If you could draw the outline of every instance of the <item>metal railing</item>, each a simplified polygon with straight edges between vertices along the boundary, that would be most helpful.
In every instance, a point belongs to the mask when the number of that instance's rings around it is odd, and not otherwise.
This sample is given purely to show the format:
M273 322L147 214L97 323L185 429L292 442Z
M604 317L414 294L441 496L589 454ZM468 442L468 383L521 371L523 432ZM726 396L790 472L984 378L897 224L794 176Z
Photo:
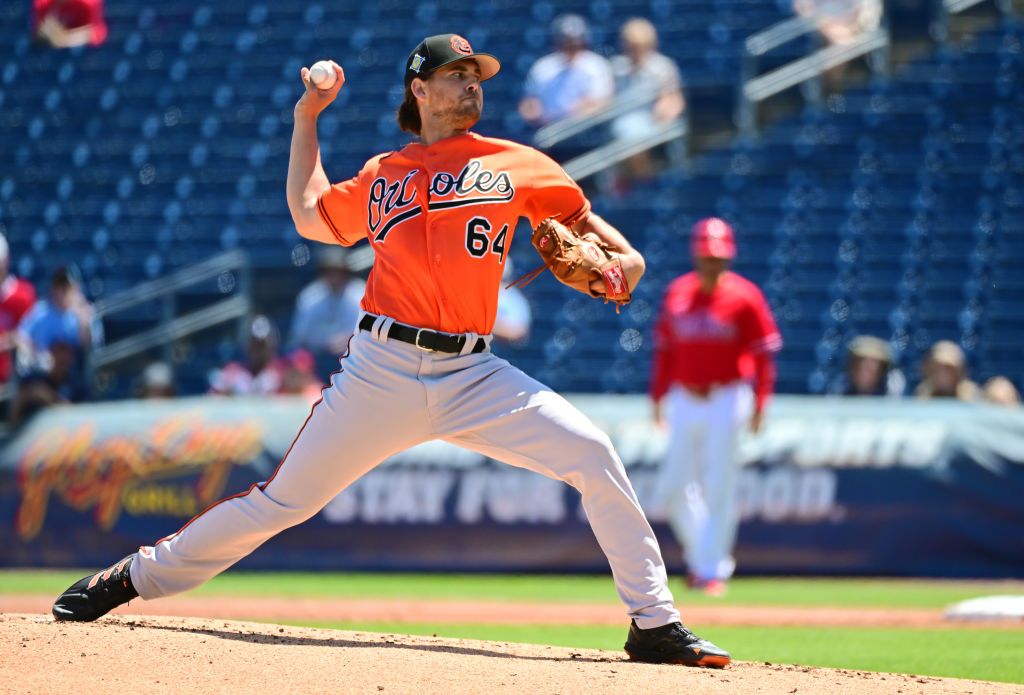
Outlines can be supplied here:
M620 138L598 147L565 162L562 167L574 180L581 180L628 158L664 143L673 142L681 143L688 134L689 130L686 120L682 117L658 126L647 135L635 138ZM681 144L680 149L674 156L670 154L670 159L685 159L685 148Z
M591 112L561 120L544 126L538 129L533 138L534 147L545 149L580 133L638 109L651 106L660 96L662 91L656 90L635 88L626 91L607 104Z
M795 17L778 23L747 38L744 45L743 72L735 117L736 125L742 133L749 134L757 130L757 107L759 103L789 88L817 78L830 69L867 54L872 54L877 58L869 63L874 70L887 70L888 63L889 32L884 20L878 28L861 33L847 43L826 46L762 75L757 75L759 58L782 45L818 30L816 17ZM820 90L814 90L815 98L820 98Z
M935 0L934 5L935 9L933 21L930 28L931 34L934 39L944 42L950 40L950 32L949 21L952 16L958 14L984 2L986 0ZM1000 14L1005 17L1013 12L1013 0L993 0L993 4Z
M744 47L746 54L752 56L762 56L771 50L816 30L816 24L811 18L800 16L782 21L768 28L748 37L745 42Z
M664 143L677 142L679 147L670 148L669 155L671 160L685 159L688 149L687 140L690 132L688 119L685 113L676 119L657 125L648 133L642 136L617 138L563 163L563 167L575 180L581 180L633 156ZM631 88L619 95L608 104L592 112L558 121L539 128L532 139L535 147L545 149L641 108L650 108L662 94L660 89Z
M240 333L251 313L249 264L247 255L240 251L229 251L178 271L166 277L144 282L128 290L97 301L94 308L98 320L148 302L160 301L161 307L158 325L105 345L94 348L87 357L87 371L91 378L97 369L163 345L168 353L172 344L183 337L225 322L240 320ZM177 317L177 293L203 282L219 277L237 270L238 279L232 278L231 296Z

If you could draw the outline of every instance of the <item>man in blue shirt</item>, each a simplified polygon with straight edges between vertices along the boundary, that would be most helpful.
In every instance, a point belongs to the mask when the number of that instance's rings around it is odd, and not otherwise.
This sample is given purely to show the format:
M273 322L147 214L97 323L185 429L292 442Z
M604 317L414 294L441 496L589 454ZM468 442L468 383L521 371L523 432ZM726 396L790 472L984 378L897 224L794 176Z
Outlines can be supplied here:
M558 50L537 60L531 68L526 78L525 95L519 106L520 115L531 125L538 126L593 111L608 102L614 96L614 78L609 60L588 49L589 34L586 22L580 15L569 14L557 17L552 23L552 35Z
M319 278L305 287L299 294L287 344L288 349L303 348L310 351L321 365L329 363L330 371L337 369L337 358L346 351L348 340L355 330L365 285L359 278L354 277L348 263L347 250L340 246L325 246L321 251L318 267Z
M102 341L102 328L94 316L92 308L80 290L67 268L61 267L52 274L48 298L37 301L25 316L18 329L26 337L33 353L45 352L57 341L63 342L80 351Z

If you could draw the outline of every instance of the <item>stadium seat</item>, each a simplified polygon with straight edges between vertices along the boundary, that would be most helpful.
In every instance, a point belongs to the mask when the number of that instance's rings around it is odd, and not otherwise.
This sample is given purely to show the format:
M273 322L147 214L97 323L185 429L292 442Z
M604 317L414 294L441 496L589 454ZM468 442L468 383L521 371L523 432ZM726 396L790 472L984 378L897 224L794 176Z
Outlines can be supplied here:
M772 0L689 0L589 0L447 7L437 1L298 5L229 1L195 4L185 11L146 3L107 3L110 37L103 46L66 52L47 50L28 41L23 3L3 7L0 25L0 147L12 165L0 175L0 220L11 243L16 272L43 279L52 266L54 245L82 249L81 267L94 300L139 279L173 271L219 249L244 248L257 264L288 269L295 237L283 196L292 103L299 96L298 68L320 57L340 57L349 83L319 122L324 164L333 179L357 170L369 154L391 149L404 140L394 125L394 110L402 97L401 62L381 47L407 45L455 20L474 44L504 58L502 75L486 86L489 110L478 128L487 134L526 141L532 133L514 111L525 74L536 58L551 50L547 24L557 12L572 10L588 16L599 51L617 51L617 29L628 16L649 16L659 27L662 50L677 61L690 88L692 112L730 114L739 79L742 38L788 15L789 3ZM593 195L594 208L623 229L648 258L648 272L630 307L619 315L552 282L539 280L525 289L539 311L528 343L509 355L557 389L638 392L646 388L650 322L665 284L689 267L685 244L690 225L700 217L717 213L735 225L740 241L736 270L759 282L775 309L786 344L779 363L780 390L820 392L841 367L840 348L850 330L888 331L903 360L917 359L925 340L941 335L963 340L979 373L1019 373L1020 350L1011 349L1009 336L1022 339L1019 277L1024 277L1024 149L1020 147L1024 130L1024 25L1010 17L959 45L935 48L889 75L876 76L823 104L781 119L754 138L737 139L696 155L686 170L673 170L620 196ZM525 243L523 269L536 261L523 234L516 243ZM567 344L574 343L579 359L567 359Z

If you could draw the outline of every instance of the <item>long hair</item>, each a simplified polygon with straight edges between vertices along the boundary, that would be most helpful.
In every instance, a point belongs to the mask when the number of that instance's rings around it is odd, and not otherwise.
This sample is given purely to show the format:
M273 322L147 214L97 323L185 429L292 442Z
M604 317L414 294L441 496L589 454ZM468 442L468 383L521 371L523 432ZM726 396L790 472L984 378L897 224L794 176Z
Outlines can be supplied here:
M402 131L410 132L417 136L421 135L422 123L416 98L413 94L410 87L406 87L402 104L398 107L397 114L397 121Z

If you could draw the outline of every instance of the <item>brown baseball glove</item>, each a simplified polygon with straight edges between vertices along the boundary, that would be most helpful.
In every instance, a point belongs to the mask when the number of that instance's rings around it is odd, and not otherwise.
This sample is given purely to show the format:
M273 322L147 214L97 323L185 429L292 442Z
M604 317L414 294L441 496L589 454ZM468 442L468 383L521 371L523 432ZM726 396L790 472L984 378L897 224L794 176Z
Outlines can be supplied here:
M524 286L548 267L558 280L578 291L616 303L617 309L631 300L631 294L619 258L619 254L593 234L589 233L581 236L550 216L538 224L531 237L531 241L544 260L544 265L513 282L513 286ZM606 290L604 294L594 292L591 288L591 281L603 278Z

